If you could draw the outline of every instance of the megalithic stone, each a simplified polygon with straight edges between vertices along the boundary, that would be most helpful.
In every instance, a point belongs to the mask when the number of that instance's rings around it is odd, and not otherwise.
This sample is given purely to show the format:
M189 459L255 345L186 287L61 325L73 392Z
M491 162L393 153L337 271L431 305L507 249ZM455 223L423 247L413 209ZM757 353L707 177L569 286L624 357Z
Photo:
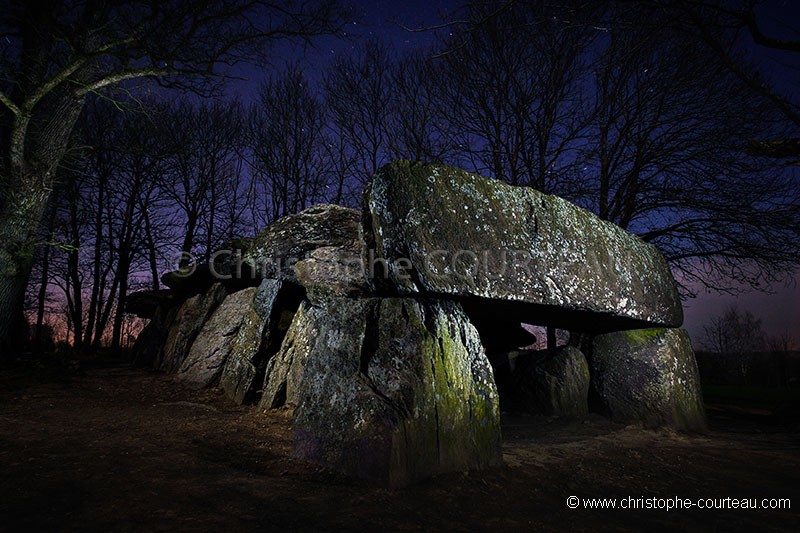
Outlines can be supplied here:
M594 340L590 361L593 387L605 413L615 420L626 422L639 422L647 426L668 426L679 430L702 431L707 427L698 370L688 333L683 329L653 328L641 330L631 330L599 335Z
M377 292L491 299L544 306L561 312L582 312L586 318L617 320L607 330L654 325L676 327L682 324L683 314L676 283L663 256L652 246L630 233L559 197L543 194L531 188L513 186L445 166L398 161L379 169L366 196L364 231L367 244L366 259L373 287Z
M475 330L458 304L408 298L333 299L320 306L302 305L284 343L284 349L294 351L289 367L297 370L286 372L286 405L294 408L294 447L296 455L330 468L392 486L402 486L438 473L477 469L501 463L499 403L491 368Z

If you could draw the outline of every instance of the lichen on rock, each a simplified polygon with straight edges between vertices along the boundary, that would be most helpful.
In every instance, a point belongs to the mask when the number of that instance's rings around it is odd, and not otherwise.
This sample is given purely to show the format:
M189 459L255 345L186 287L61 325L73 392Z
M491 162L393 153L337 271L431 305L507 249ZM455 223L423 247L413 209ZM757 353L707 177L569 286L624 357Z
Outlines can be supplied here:
M208 320L203 326L192 344L188 355L182 364L176 376L196 387L205 387L217 384L222 373L233 343L246 318L251 307L256 289L251 287L230 295L222 301Z
M299 261L308 258L313 251L325 247L332 247L358 258L361 254L359 231L361 215L359 211L335 205L320 204L311 207L297 214L284 217L276 221L260 232L252 241L249 248L243 255L243 261L252 267L258 277L297 282L294 266Z
M520 326L521 322L568 329L583 336L582 352L572 345L549 353L519 375L516 403L530 411L550 416L582 416L587 411L587 388L591 386L612 418L687 429L700 429L705 422L693 354L685 332L667 328L681 325L682 310L675 282L663 257L652 245L562 199L443 166L398 161L381 169L369 187L362 211L322 204L279 219L250 240L231 242L230 249L188 272L167 273L169 310L146 293L133 298L131 310L155 317L138 347L146 359L157 351L156 366L200 386L219 386L236 402L254 401L264 377L260 408L292 411L295 455L333 469L394 485L404 485L441 472L481 468L501 463L498 391L485 350L506 354L534 341Z
M277 280L264 279L254 292L252 303L244 312L239 329L231 344L219 384L229 398L240 404L250 400L255 394L256 387L261 385L265 363L280 345L288 325L283 323L286 313L293 314L296 309L295 297L285 283Z
M364 231L370 231L376 258L386 261L388 280L372 280L376 290L390 286L400 294L426 294L438 297L472 297L521 302L625 318L648 323L675 327L682 323L682 309L675 282L664 259L656 249L633 235L560 198L544 194L530 188L515 187L449 167L398 161L379 169L366 198L366 219Z
M187 299L179 306L175 317L172 322L166 338L160 359L156 364L156 368L169 372L176 372L183 364L195 339L216 308L227 297L227 289L217 282L206 292Z

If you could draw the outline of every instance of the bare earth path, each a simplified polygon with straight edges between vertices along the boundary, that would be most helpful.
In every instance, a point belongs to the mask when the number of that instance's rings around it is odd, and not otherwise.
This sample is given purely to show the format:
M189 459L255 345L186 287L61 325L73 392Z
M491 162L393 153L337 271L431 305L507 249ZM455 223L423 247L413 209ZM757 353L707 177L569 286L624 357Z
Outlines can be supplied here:
M508 417L504 426L504 467L479 473L445 475L406 490L388 490L328 472L290 457L291 427L286 417L261 415L251 408L234 406L212 391L188 391L165 376L124 367L88 370L68 379L31 380L11 372L0 371L0 531L43 530L165 531L189 529L198 531L315 530L518 530L679 529L714 531L797 530L800 520L800 437L797 414L779 419L766 412L709 406L711 432L693 436L614 425L597 417L571 423L524 417ZM567 497L590 498L790 498L792 509L654 510L568 509Z

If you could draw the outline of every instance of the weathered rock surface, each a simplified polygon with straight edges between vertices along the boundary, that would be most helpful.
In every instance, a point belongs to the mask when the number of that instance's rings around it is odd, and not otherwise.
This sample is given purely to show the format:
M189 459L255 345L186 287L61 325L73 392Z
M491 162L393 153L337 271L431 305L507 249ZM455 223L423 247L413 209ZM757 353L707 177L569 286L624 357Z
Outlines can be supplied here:
M207 387L217 383L222 372L232 345L252 305L256 289L251 287L229 295L221 302L208 320L204 325L192 344L188 355L181 366L177 376L181 379L199 387Z
M339 249L339 255L350 255L357 258L361 257L361 247L359 234L361 213L356 210L334 205L321 204L311 207L298 214L284 217L276 221L256 236L243 256L244 261L252 266L259 277L297 282L294 266L297 262L308 258L313 251L320 248L331 247Z
M323 204L276 221L253 239L235 242L190 272L170 272L162 278L174 294L164 306L148 295L134 296L129 310L154 317L136 344L144 358L198 386L219 386L238 403L254 400L264 377L260 409L287 407L294 417L294 448L297 455L332 469L394 485L404 485L436 473L485 467L501 462L497 378L511 407L551 416L582 416L595 398L613 419L701 430L705 421L694 357L685 331L669 329L682 323L682 310L674 280L661 254L640 239L559 198L489 180L451 168L400 161L382 168L366 193L364 212ZM528 348L536 340L521 323L572 330L574 345L524 361L511 354L533 354ZM494 357L497 373L493 374L485 349Z
M240 327L231 344L219 384L228 397L240 404L248 400L253 393L258 379L263 379L263 373L259 376L259 370L263 371L262 361L276 351L289 325L286 314L292 315L297 305L287 301L293 297L287 296L285 284L280 281L265 279L255 291L252 303L243 313Z
M260 409L283 407L295 408L299 402L299 392L307 359L314 345L320 324L324 324L325 318L325 309L314 307L308 302L303 302L298 309L286 334L279 351L269 361L266 369L263 392L259 405Z
M185 300L178 309L167 336L162 353L163 358L157 363L156 368L169 372L175 372L182 366L196 337L216 308L227 296L227 290L220 284L214 284L208 291Z
M304 273L301 284L306 285L312 297L350 296L363 295L368 289L362 258L359 211L335 205L322 204L313 206L297 214L284 217L276 221L252 239L235 239L213 254L211 262L192 265L164 274L160 280L175 293L184 297L206 292L214 283L220 283L233 292L249 286L256 286L262 278L298 282L296 267L300 262Z
M565 346L558 349L553 354L545 353L540 359L531 359L528 364L518 365L515 371L514 408L531 413L549 416L580 417L588 414L588 398L590 382L589 366L582 352L573 346Z
M501 463L498 399L490 368L476 331L456 303L398 299L331 300L325 308L306 306L298 314L284 346L293 338L294 350L302 340L301 350L307 359L294 393L287 387L286 401L298 401L294 416L294 449L298 456L344 472L398 486L441 472L485 467Z
M160 360L162 350L179 308L168 305L156 307L149 322L139 334L133 347L132 354L132 358L134 365L144 367L156 365Z
M257 380L259 361L265 354L273 340L271 324L281 314L277 304L283 283L276 280L264 279L255 291L252 303L243 313L241 325L231 345L219 382L219 386L229 398L240 404L244 403L253 391L253 385Z
M625 331L597 336L593 343L593 352L590 358L593 388L607 412L613 420L641 422L649 426L669 426L682 430L702 430L706 428L705 414L697 367L689 337L685 330L657 328Z
M359 246L338 247L326 246L311 251L306 259L298 261L295 266L295 272L298 282L306 289L308 299L315 304L321 304L330 299L345 297L363 297L369 294L369 288Z
M254 294L254 299L249 308L244 311L240 327L233 341L221 375L219 385L226 395L241 405L251 393L257 372L257 359L264 350L264 344L268 344L268 326L272 311L280 290L281 282L274 280L263 280ZM257 305L255 300L259 300L265 305ZM258 293L262 293L262 298L258 298Z
M448 167L399 161L384 167L377 173L367 197L364 233L367 245L376 251L368 265L375 288L385 293L430 294L439 297L471 297L520 302L635 321L661 325L678 326L682 323L682 309L675 282L664 259L656 249L618 227L558 197L542 194L530 188L514 187ZM382 280L380 260L385 260L386 280Z

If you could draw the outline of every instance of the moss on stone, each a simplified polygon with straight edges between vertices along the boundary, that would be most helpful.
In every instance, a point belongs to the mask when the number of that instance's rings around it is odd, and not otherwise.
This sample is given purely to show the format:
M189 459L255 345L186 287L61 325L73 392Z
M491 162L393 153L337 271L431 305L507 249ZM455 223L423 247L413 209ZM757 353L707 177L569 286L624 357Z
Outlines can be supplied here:
M299 401L295 414L295 450L300 456L338 470L396 485L404 485L440 472L485 467L501 461L498 399L489 365L477 334L458 304L405 298L334 300L325 307L313 307L307 310L310 327L302 336L310 336L309 352L297 394Z
M634 329L621 332L632 345L647 344L653 341L658 337L663 335L667 331L666 328L651 328L647 329Z

